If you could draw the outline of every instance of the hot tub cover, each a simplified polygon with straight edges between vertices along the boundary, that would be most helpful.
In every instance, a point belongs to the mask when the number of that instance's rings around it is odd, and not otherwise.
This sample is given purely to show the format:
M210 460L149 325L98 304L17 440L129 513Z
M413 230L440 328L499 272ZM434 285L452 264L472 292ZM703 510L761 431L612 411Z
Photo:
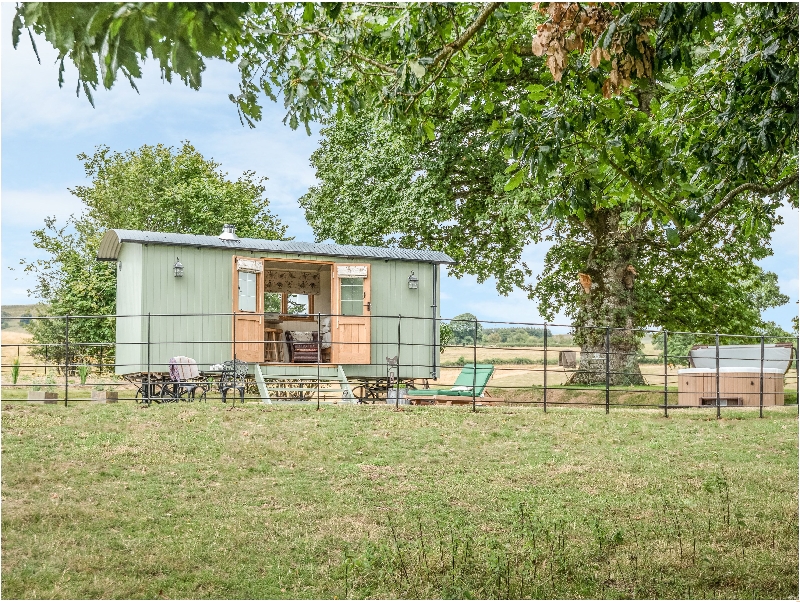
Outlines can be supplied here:
M761 363L761 347L759 343L754 345L720 345L719 350L719 368L749 368L759 371ZM764 344L764 369L776 369L783 373L788 372L794 352L794 347L790 343ZM694 346L689 353L690 361L692 368L702 368L716 370L716 347L712 345Z

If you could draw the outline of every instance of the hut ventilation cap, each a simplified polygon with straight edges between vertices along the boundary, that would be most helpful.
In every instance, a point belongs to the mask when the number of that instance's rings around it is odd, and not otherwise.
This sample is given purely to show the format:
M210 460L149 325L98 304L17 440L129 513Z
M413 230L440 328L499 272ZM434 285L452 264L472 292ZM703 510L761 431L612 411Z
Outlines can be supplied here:
M224 224L222 233L219 235L219 239L225 241L239 241L239 239L236 235L235 230L235 226L232 224Z

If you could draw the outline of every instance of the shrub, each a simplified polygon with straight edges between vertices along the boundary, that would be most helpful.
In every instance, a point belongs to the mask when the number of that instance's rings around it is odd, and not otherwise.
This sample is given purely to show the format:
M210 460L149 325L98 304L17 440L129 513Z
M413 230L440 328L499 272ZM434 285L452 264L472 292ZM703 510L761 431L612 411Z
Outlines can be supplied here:
M12 360L11 372L12 382L15 386L18 380L20 368L20 359L21 358L17 357Z
M77 367L77 371L79 376L81 385L85 385L88 375L90 374L91 368L88 364L82 364Z

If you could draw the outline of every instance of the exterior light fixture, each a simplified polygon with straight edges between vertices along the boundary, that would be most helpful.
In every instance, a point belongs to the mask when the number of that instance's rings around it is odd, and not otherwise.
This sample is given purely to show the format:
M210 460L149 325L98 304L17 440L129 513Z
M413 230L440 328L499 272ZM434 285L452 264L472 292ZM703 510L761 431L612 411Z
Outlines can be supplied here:
M174 272L174 276L177 278L183 277L184 267L181 263L178 257L176 257L176 262L173 267Z
M408 288L411 289L418 289L418 284L419 280L418 279L416 275L415 277L414 271L410 271L412 272L408 278Z

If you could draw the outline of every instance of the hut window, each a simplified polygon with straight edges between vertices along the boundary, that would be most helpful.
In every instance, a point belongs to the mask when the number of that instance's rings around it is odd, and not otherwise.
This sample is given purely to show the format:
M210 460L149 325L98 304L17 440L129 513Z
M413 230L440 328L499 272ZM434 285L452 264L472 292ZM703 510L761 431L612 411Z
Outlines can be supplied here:
M239 296L239 311L256 312L256 279L257 275L255 273L239 271L238 276L239 280L238 284Z
M299 294L289 294L287 297L287 309L286 313L290 315L308 315L313 313L313 295Z
M341 314L347 316L359 316L363 315L363 306L364 294L363 285L364 281L363 278L340 278L341 286Z
M306 316L314 313L314 295L291 293L264 292L264 311L267 313L279 313L283 315Z

